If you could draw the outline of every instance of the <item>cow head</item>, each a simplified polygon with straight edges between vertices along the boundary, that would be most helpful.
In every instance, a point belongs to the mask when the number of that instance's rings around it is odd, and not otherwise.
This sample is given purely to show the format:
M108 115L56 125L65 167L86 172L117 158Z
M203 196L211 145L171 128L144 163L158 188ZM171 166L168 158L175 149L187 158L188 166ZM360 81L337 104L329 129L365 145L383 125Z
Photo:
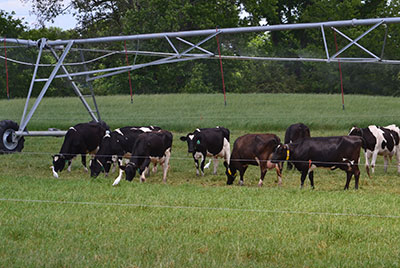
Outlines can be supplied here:
M289 145L285 144L279 144L276 148L274 152L272 154L270 158L272 163L276 164L281 162L284 161L288 161L290 158L290 152Z
M111 160L110 161L111 157L107 157L97 156L92 160L90 162L91 177L97 178L96 177L101 173L99 172L104 172L106 176L107 176L111 166L112 161Z
M67 160L66 160L64 155L62 154L57 154L52 156L53 160L53 167L55 172L60 172L64 169L66 161L69 161Z
M224 162L224 165L226 169L226 172L225 172L227 176L227 185L232 185L235 179L237 174L236 169L231 169L227 163L228 162Z
M125 171L126 179L126 180L131 181L132 181L136 174L136 172L137 168L135 163L131 162L129 162L125 167L121 166L120 168L124 170Z
M96 177L101 173L99 172L105 172L106 176L107 176L111 166L112 162L112 157L111 153L112 147L112 140L109 134L106 134L103 138L100 149L99 150L93 160L91 160L90 164L91 176L95 178Z
M190 133L186 135L188 136L181 136L180 139L182 141L186 141L188 145L188 153L193 153L197 151L203 151L200 149L202 146L202 138L199 134L195 132L196 133Z

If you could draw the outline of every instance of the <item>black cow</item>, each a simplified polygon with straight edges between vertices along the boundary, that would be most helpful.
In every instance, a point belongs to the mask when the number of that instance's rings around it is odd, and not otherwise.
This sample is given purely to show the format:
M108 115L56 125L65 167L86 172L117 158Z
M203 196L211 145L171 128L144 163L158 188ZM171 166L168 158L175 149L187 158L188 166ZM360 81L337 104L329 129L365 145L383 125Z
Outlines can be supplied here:
M399 129L395 125L391 125L386 127L382 127L371 125L366 128L353 127L350 131L349 135L360 136L365 140L365 146L363 147L365 154L365 164L367 173L370 178L369 166L369 162L372 157L371 164L372 173L374 173L375 164L378 155L384 155L384 167L385 173L387 170L388 162L388 158L390 158L395 154L397 154L397 163L399 173L400 171L400 158L397 152L399 147Z
M238 138L235 142L230 159L230 164L224 163L226 168L227 182L228 186L232 184L236 176L237 171L239 171L240 177L240 185L243 185L244 174L249 165L261 166L260 167L261 174L258 186L262 186L265 175L268 169L272 169L275 168L277 173L279 184L281 184L281 167L277 164L273 164L269 159L271 154L280 143L279 137L273 134L248 134Z
M77 154L81 154L82 160L82 164L87 172L86 163L86 153L95 154L99 148L102 138L106 133L109 129L108 125L104 122L100 121L102 122L96 123L97 122L81 123L76 125L72 127L67 131L64 141L60 150L59 154L53 155L53 167L52 165L53 175L58 179L58 172L60 172L64 169L66 161L68 163L68 171L71 171L71 166L72 160Z
M301 172L301 189L303 186L307 173L310 180L311 187L314 188L313 174L313 170L318 167L328 168L332 170L339 168L343 170L347 173L347 177L346 184L344 188L345 190L349 188L349 184L353 174L355 178L355 189L358 189L358 187L360 172L358 166L359 157L361 148L364 144L363 138L355 136L336 136L334 137L313 137L301 140L297 142L281 145L278 146L272 155L271 160L274 163L291 160L296 168Z
M159 127L151 126L128 126L119 128L104 136L100 147L96 155L90 164L91 174L92 177L97 177L100 172L104 172L107 177L110 168L112 163L118 160L119 167L123 166L122 159L124 157L129 159L131 155L132 149L136 141L137 137L141 134L145 132L149 132L159 130L161 129ZM121 168L119 171L119 176L122 176L123 171Z
M143 133L138 136L136 140L135 144L132 150L132 155L129 162L126 166L121 168L125 170L126 180L132 181L136 174L136 170L140 174L140 178L141 182L146 181L145 174L148 169L150 162L156 163L154 162L160 163L163 167L163 182L166 183L167 172L169 167L169 163L173 138L173 136L171 132L165 130L156 131ZM122 177L120 176L114 181L113 186L118 185Z
M192 153L194 160L196 168L196 174L199 175L200 170L202 175L204 177L204 168L208 168L209 162L206 167L205 166L205 162L206 156L211 156L214 160L214 170L213 174L217 174L218 157L223 157L225 162L229 165L230 153L230 131L223 127L218 127L214 128L205 128L197 129L193 132L189 133L185 136L180 137L180 140L187 142L188 146L188 152ZM199 158L200 160L200 167L199 164Z
M286 144L295 142L301 139L310 137L310 130L307 126L302 123L296 123L298 124L293 124L288 127L285 133L285 137L284 142ZM291 170L293 166L291 162L287 161L287 170Z

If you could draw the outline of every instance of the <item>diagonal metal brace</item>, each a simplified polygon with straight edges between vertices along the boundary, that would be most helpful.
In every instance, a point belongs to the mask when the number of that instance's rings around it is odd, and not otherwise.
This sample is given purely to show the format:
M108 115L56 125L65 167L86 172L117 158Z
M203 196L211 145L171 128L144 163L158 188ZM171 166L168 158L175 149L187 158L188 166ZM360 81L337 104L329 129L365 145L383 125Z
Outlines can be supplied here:
M119 70L99 76L86 79L86 81L90 81L118 74L123 73L148 66L157 65L174 62L183 61L194 59L204 58L204 56L211 57L210 56L212 55L206 55L205 53L203 57L196 56L198 57L187 55L186 59L180 59L180 57L184 56L189 52L195 48L206 42L215 36L221 33L219 30L218 32L214 33L202 40L197 43L196 45L189 48L177 55L175 55L165 58L149 62L144 64L132 65L124 67L117 68L115 69L120 69ZM107 70L98 70L97 73L100 72L105 71Z
M69 42L53 70L49 77L49 78L43 87L40 93L32 107L24 122L22 122L19 128L19 132L25 129L28 123L32 117L43 97L47 91L52 81L56 75L64 60L71 48L74 42L73 40L69 41Z
M44 48L46 44L46 39L44 38L42 38L40 43L38 55L34 69L33 75L31 81L26 101L21 119L20 124L21 125L23 124L27 110L29 102L32 92L39 65L42 53Z
M191 46L200 50L210 55L214 56L214 53L213 53L198 46L190 42L179 37L176 38L176 39Z
M354 45L358 46L361 49L372 56L373 57L377 59L379 59L379 57L374 54L364 47L356 42L354 42ZM351 42L353 41L352 39L337 29L333 27L332 28L333 30Z
M67 76L67 78L71 84L75 92L80 99L83 104L88 111L90 115L95 122L98 122L98 120L92 109L90 107L86 100L84 98L78 87L74 81L64 65L62 64L61 63L61 67L63 71ZM50 47L50 49L54 57L58 60L60 59L52 47Z
M351 46L353 45L358 41L383 23L384 23L384 20L382 20L380 21L365 32L358 37L352 41L347 45L331 57L328 61L328 62L333 59L334 59L339 55L346 50Z

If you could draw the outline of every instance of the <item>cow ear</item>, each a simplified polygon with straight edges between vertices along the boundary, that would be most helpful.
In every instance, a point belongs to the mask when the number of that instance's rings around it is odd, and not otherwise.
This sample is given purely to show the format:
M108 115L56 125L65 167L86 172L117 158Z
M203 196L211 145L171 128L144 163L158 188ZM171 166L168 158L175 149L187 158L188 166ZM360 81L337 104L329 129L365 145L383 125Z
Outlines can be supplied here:
M182 141L187 141L187 137L185 136L181 136L180 139Z

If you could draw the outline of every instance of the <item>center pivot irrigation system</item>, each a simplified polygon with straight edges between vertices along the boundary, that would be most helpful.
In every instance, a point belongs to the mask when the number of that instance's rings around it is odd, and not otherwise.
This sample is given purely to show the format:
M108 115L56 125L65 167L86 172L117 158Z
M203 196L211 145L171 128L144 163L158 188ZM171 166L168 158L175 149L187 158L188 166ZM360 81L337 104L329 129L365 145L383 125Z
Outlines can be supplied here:
M91 95L83 95L73 78L83 76L87 82L123 73L150 66L200 59L230 59L253 60L284 61L337 62L399 64L400 60L394 60L382 59L383 52L386 44L387 27L380 27L385 29L385 34L382 43L382 52L379 57L357 42L375 29L382 25L400 23L400 18L379 18L375 19L358 19L313 23L285 24L278 25L200 30L190 31L157 33L93 38L85 39L59 40L52 41L45 38L36 41L10 38L0 38L0 42L17 44L28 47L35 47L39 50L35 64L8 59L5 52L0 58L17 63L34 66L33 73L23 113L19 124L10 120L4 120L0 122L0 152L20 152L24 144L24 136L64 136L67 131L27 131L27 126L53 80L57 78L66 78L94 121L98 122L101 118L96 102L93 89L90 85ZM220 35L245 33L296 30L300 29L316 29L321 31L323 43L320 48L325 50L326 58L289 58L267 57L235 56L217 55L201 47L207 41ZM140 64L136 64L118 67L94 70L87 70L87 64L108 56L118 53L124 53L120 51L104 51L101 57L86 60L83 55L84 49L78 47L84 44L147 40L164 39L169 45L173 52L131 51L125 49L125 53L147 56L157 56L159 59ZM325 33L325 29L331 29L350 42L334 54L330 56ZM335 28L344 27L367 26L373 25L354 40ZM368 54L369 58L354 58L338 57L351 46L356 46ZM36 100L28 112L28 108L34 84L39 82L44 84ZM49 51L56 60L56 64L40 64L41 54L45 50ZM81 61L74 63L66 63L65 60L68 54L72 50L81 52ZM52 72L48 78L37 78L38 67L53 67ZM171 40L175 40L190 47L180 52ZM67 66L83 66L84 71L78 72L71 72L67 71ZM188 37L199 37L204 36L206 37L195 44L184 39ZM86 97L92 98L93 108L86 102ZM56 50L62 50L61 57L57 54ZM199 53L188 53L195 49ZM61 68L63 74L58 74Z

